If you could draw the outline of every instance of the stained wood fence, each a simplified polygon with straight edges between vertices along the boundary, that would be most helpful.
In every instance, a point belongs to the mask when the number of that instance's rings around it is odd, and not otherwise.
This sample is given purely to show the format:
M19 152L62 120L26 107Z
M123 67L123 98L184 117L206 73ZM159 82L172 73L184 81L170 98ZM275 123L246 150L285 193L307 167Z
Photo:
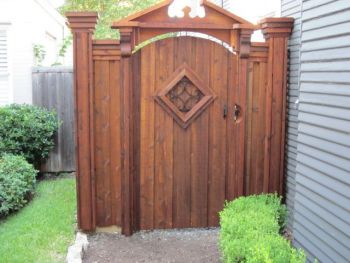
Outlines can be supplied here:
M51 152L49 158L41 167L41 172L47 173L70 172L75 171L75 150L74 127L74 101L73 78L73 69L70 67L35 67L32 71L33 103L35 105L43 107L57 112L58 118L62 123L54 138L55 142L55 147Z
M79 228L86 231L92 231L99 227L119 226L125 235L131 235L134 231L148 229L218 226L219 221L218 214L226 201L245 195L271 192L284 193L284 149L286 94L287 46L294 20L290 18L268 18L255 25L207 1L203 1L206 11L206 17L195 20L187 14L181 19L170 18L167 11L172 1L168 0L112 24L112 28L119 29L121 40L93 40L93 34L98 16L93 12L70 12L66 14L74 37L75 97L77 137L77 159L78 223ZM170 38L158 39L165 34L184 31L205 34L227 44L230 50L207 39L174 35ZM258 29L262 30L266 41L262 43L251 43L251 34Z

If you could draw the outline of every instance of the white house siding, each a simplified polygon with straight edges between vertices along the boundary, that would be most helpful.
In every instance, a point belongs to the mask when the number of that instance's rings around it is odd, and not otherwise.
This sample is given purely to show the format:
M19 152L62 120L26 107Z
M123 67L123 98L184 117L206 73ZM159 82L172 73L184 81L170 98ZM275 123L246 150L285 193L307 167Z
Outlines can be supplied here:
M349 262L350 258L350 0L303 0L301 6L299 0L282 0L282 14L288 17L288 5L296 11L301 7L301 19L302 25L300 59L300 71L298 75L298 66L291 63L291 75L300 76L299 87L296 80L291 77L290 84L291 91L300 98L298 117L299 126L297 135L294 127L289 127L288 138L288 169L287 174L289 207L294 210L294 220L292 227L296 247L302 247L306 250L310 261L317 257L320 262ZM299 34L293 34L290 48L295 49L292 57L299 58L298 50ZM296 110L289 111L290 119L296 120ZM296 166L296 177L294 170ZM297 148L295 153L295 144Z
M294 216L293 211L294 206L295 188L296 163L297 153L298 117L298 108L296 103L299 98L299 80L300 58L301 34L301 0L282 0L281 5L281 12L282 16L295 17L295 22L292 35L289 42L289 73L288 96L288 114L286 134L287 138L286 151L285 171L286 175L286 203L289 211L288 222L288 226L291 231L293 227L293 220Z
M59 15L57 11L51 6L47 0L0 0L0 25L6 23L10 24L9 29L11 35L9 39L11 43L8 50L10 67L9 70L10 78L12 81L8 90L10 94L7 103L32 103L32 87L31 74L32 68L35 64L33 52L33 45L38 44L44 45L48 55L42 65L50 65L55 62L59 47L63 39L64 35L68 33L63 17ZM3 83L0 83L0 90L5 89Z
M9 101L11 100L11 78L9 70L10 69L9 58L9 43L10 25L5 23L1 23L3 24L0 24L0 106L5 104Z

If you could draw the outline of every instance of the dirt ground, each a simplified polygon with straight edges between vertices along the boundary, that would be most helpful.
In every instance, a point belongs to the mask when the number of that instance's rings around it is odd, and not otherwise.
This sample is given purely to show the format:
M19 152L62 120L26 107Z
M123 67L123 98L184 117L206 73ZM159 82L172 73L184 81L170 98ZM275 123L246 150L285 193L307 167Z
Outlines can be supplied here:
M209 262L220 262L220 254L218 250L218 235L219 231L217 227L214 229L196 229L174 230L159 230L148 232L143 231L136 233L131 237L127 237L117 234L104 234L100 233L89 236L89 246L83 258L83 263L96 263L121 262L125 263L148 262L156 263L161 262L187 262L200 263Z

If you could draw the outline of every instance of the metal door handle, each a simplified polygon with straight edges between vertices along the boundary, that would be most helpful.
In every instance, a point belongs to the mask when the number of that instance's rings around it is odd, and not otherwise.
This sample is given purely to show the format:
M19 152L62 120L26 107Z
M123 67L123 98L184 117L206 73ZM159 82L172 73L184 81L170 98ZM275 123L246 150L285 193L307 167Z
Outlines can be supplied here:
M224 120L227 116L228 110L227 105L224 105L223 114L223 115Z
M241 112L241 107L239 105L235 104L234 107L234 121L238 121L237 120Z

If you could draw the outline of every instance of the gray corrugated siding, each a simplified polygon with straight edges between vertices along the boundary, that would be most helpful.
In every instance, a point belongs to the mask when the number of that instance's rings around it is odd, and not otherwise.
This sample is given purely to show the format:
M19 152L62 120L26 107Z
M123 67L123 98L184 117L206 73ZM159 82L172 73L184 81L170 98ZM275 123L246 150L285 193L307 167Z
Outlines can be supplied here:
M281 5L281 10L282 16L295 17L295 23L292 35L289 43L290 59L289 71L288 108L287 136L286 153L286 162L285 166L286 178L286 203L289 211L288 224L289 230L293 229L294 216L295 186L296 167L297 149L298 121L298 110L295 103L299 97L299 81L301 34L301 0L282 0Z
M321 262L350 262L350 256L350 0L303 0L301 5L300 0L282 0L282 16L301 16L302 27L300 32L300 18L296 21L297 25L290 44L292 57L291 61L290 98L291 103L299 96L300 101L298 113L290 103L288 136L287 159L287 205L294 211L291 215L292 228L296 246L304 248L307 252L310 262L316 257ZM302 13L296 14L293 6L301 6ZM300 72L298 63L300 57ZM298 47L301 42L300 53Z

